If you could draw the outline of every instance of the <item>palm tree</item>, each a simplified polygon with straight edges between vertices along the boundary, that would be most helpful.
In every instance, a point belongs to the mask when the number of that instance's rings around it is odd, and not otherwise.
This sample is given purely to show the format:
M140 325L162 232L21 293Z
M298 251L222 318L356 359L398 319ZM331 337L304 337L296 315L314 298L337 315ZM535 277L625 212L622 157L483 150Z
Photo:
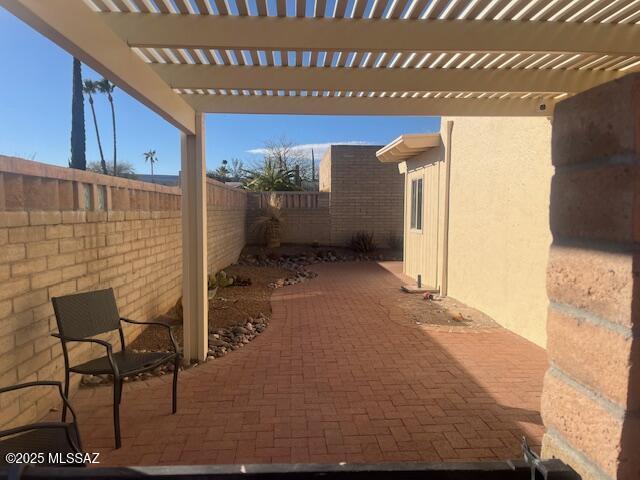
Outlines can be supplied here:
M71 154L70 167L83 170L86 170L86 141L84 111L84 104L81 63L78 59L74 58L73 63L72 103L71 149Z
M145 161L150 163L151 167L151 176L153 177L154 173L153 169L154 165L158 160L156 156L156 151L154 150L150 150L144 153L145 159Z
M88 79L84 81L83 91L88 97L92 112L93 118L101 160L101 164L102 170L104 174L108 174L104 158L96 115L94 105L93 95L98 92L98 83L92 80Z
M113 138L113 172L117 172L117 144L116 127L115 114L114 103L112 94L115 89L115 84L111 83L108 79L104 78L97 83L97 88L100 93L106 94L111 108Z

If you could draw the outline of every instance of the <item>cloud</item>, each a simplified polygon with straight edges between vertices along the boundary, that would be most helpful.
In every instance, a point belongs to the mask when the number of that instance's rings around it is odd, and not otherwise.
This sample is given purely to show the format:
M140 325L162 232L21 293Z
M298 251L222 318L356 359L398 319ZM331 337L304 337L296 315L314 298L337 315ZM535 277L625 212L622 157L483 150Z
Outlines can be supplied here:
M348 141L338 141L322 143L302 144L293 146L293 149L304 152L308 155L310 155L312 148L316 159L322 158L327 149L332 145L370 145L371 143L366 141L350 140ZM267 148L255 148L253 149L247 150L247 153L258 155L263 155L267 152Z

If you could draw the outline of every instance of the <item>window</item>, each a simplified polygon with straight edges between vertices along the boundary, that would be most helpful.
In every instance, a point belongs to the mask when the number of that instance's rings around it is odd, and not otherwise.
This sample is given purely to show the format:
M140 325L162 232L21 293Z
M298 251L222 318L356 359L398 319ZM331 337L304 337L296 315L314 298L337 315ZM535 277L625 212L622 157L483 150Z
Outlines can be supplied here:
M411 187L411 216L410 227L414 230L422 230L423 208L423 178L412 180Z

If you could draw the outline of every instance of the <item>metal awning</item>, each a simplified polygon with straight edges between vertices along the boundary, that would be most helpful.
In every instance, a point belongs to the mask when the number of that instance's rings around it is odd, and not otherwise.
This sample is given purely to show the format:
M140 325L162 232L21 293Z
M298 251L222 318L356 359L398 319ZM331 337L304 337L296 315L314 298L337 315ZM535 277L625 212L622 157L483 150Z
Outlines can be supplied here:
M405 134L400 136L387 145L377 151L376 154L378 160L384 163L395 162L400 162L417 155L431 148L439 146L441 142L440 133L432 134Z
M557 101L640 68L640 0L132 0L0 0L1 4L176 124L192 131L193 123L185 120L185 111L239 113L346 114L397 115L551 115Z

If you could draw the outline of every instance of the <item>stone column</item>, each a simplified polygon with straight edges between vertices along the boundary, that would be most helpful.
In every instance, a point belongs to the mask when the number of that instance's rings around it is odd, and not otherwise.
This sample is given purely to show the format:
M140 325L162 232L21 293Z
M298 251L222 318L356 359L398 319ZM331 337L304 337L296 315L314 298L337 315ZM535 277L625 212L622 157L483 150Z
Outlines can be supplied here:
M570 465L586 479L640 480L640 312L640 75L635 74L590 90L560 103L556 108L553 121L552 158L556 170L552 181L550 213L553 237L548 270L548 292L550 303L548 318L548 350L550 366L545 378L542 402L542 414L546 429L542 451L543 457L558 457Z

